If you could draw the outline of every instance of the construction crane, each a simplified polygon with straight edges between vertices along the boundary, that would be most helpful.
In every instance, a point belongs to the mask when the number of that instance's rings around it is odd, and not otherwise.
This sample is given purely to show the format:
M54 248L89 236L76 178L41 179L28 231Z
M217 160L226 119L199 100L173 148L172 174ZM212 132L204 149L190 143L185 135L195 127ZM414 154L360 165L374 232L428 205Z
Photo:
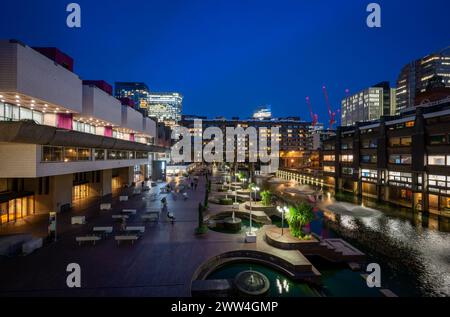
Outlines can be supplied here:
M317 125L318 121L318 115L313 113L313 111L311 103L310 97L307 96L306 99L306 103L307 103L311 118L312 122L312 127L315 127Z
M326 104L328 108L329 122L329 129L333 131L333 127L336 122L336 116L338 111L339 114L340 110L334 111L332 110L326 86L323 86L322 88L325 99Z

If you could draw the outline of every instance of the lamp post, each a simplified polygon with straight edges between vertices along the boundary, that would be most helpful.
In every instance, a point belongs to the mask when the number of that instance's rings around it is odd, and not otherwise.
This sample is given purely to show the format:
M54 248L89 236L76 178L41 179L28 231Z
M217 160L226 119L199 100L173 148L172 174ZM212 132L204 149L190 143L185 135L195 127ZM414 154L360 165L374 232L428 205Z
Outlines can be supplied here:
M250 229L249 229L251 234L252 232L252 207L253 209L252 202L252 198L250 197L251 198L250 201ZM260 189L259 187L255 186L251 189L253 190L255 195L254 194L255 203L256 201L256 194Z
M284 214L288 212L289 210L289 208L285 206L284 207L278 206L277 209L281 214L282 216L282 232L281 236L284 236Z

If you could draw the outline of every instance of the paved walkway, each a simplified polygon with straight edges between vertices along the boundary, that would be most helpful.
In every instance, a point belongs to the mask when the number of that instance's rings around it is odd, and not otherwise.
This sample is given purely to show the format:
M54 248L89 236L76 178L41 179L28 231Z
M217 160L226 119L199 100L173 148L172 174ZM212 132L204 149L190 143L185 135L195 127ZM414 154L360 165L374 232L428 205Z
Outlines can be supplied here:
M140 213L147 208L160 208L160 198L153 202L141 198L150 196L148 192L131 198L128 202L113 201L113 211L98 211L99 200L85 210L58 215L58 242L50 244L28 256L8 258L0 258L0 296L12 295L17 296L190 296L191 277L198 266L209 258L225 252L248 247L244 242L244 237L240 235L229 235L211 231L204 236L193 235L198 219L197 209L199 202L203 202L205 186L204 180L201 176L198 191L188 190L189 199L185 201L180 197L174 201L172 194L168 196L169 210L175 213L176 222L172 225L163 214L159 223L147 225L144 236L133 245L123 242L118 247L112 236L94 245L88 244L80 246L75 242L75 236L89 234L93 226L113 226L111 215L119 213L123 208L138 209ZM36 234L46 232L47 216L37 217L22 226L4 227L0 230L0 234L32 230ZM66 285L66 268L69 263L78 263L81 267L82 289L69 289ZM70 225L70 217L76 214L81 214L87 217L87 224L79 226ZM138 215L129 221L127 225L142 224ZM114 223L114 231L119 230L119 225Z

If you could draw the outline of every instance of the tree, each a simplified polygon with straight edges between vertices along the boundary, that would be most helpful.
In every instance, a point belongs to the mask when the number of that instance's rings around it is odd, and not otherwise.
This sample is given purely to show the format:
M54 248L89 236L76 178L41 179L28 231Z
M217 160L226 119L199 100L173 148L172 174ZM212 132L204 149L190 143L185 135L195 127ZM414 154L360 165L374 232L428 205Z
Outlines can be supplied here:
M207 232L207 227L204 223L204 216L203 214L204 208L201 203L199 203L198 212L198 226L196 229L196 234L203 234Z
M266 191L261 192L261 195L262 205L267 207L270 206L271 206L272 194L270 191L266 190Z
M205 209L209 208L208 207L209 193L207 189L205 192L204 205L203 203L204 209Z
M301 239L306 239L307 237L303 232L303 227L309 224L314 218L313 208L308 204L303 202L295 206L291 206L287 215L286 218L288 222L290 230L292 236Z

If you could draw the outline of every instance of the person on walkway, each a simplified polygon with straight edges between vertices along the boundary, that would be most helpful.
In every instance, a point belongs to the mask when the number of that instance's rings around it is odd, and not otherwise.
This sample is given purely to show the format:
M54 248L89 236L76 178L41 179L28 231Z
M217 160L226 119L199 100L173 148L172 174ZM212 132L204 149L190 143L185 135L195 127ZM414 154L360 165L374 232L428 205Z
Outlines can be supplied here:
M122 218L121 225L121 231L125 231L127 226L126 219L127 218Z

